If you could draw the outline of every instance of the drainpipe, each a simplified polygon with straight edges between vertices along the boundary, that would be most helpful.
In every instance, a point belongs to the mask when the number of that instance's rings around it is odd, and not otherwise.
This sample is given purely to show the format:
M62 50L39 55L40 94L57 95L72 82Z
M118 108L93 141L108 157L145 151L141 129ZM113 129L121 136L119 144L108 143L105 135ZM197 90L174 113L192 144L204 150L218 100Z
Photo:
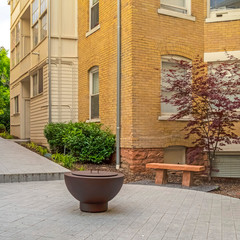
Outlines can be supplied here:
M121 124L121 0L117 0L117 119L116 138L116 169L119 169L120 167L121 160L120 151L120 144Z
M52 104L51 87L51 0L48 0L48 72L49 86L48 84L49 90L49 119L49 123L53 122L52 121Z

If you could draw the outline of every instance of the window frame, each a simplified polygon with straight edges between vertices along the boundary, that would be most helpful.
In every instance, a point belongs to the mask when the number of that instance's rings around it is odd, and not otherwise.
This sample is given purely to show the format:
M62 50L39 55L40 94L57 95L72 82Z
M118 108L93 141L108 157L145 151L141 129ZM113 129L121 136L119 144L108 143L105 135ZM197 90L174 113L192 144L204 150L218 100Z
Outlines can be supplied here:
M92 121L100 121L99 105L98 108L98 117L94 117L93 119L92 114L92 97L94 96L101 95L99 94L99 90L98 88L98 93L93 94L92 91L93 93L93 75L96 73L98 73L98 86L100 86L99 83L100 83L99 80L99 68L100 67L96 66L92 68L91 68L89 72L89 120Z
M44 80L43 73L43 67L39 69L31 75L31 98L33 98L37 96L42 94L44 90L43 87L44 83L43 85ZM36 95L34 92L34 86L35 88L34 81L34 76L38 77L35 79L37 80L36 83ZM41 75L42 77L42 81L41 92L40 89L40 77ZM42 76L40 73L40 71L42 71Z
M98 27L99 25L99 0L97 0L97 3L93 4L93 0L89 0L89 31L90 31ZM94 8L98 3L98 24L96 24L96 25L92 27L92 8Z

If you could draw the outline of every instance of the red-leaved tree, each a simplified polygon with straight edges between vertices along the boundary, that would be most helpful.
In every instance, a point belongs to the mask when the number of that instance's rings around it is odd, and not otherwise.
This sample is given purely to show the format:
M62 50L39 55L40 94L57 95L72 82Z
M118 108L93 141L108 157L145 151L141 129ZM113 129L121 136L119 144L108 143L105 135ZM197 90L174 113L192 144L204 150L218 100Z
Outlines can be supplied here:
M208 179L211 180L212 166L217 151L221 150L221 147L230 144L236 144L240 143L240 139L235 130L236 124L240 119L240 65L238 60L230 56L228 61L215 64L206 64L199 58L194 61L193 64L186 61L176 61L176 66L166 72L164 76L164 80L165 84L162 84L162 91L171 93L169 97L162 97L162 102L173 105L177 107L177 113L172 115L168 120L176 120L185 118L189 118L189 120L184 128L186 140L191 137L193 146L193 151L191 151L189 158L193 161L200 158L206 152L208 160Z

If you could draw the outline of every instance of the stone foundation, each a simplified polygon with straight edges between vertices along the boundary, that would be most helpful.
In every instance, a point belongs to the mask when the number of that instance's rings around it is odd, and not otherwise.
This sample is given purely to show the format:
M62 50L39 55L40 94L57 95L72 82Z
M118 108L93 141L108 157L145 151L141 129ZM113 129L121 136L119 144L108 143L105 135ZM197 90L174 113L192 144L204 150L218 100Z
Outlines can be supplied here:
M121 151L121 165L124 169L125 168L134 173L143 173L147 171L145 167L147 163L155 162L156 163L163 163L163 157L164 153L163 148L155 149L140 149L126 148L122 148Z

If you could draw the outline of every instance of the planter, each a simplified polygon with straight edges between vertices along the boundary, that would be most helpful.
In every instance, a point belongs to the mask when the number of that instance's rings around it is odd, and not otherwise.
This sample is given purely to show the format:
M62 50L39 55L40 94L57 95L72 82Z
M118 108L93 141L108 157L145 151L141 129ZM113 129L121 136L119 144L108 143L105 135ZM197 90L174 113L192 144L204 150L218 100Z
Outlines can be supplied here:
M102 212L107 211L108 207L108 201L112 200L117 194L120 190L123 183L124 175L120 173L111 172L95 171L78 171L74 172L66 173L65 172L64 177L66 185L69 191L80 203L80 210L86 212Z

